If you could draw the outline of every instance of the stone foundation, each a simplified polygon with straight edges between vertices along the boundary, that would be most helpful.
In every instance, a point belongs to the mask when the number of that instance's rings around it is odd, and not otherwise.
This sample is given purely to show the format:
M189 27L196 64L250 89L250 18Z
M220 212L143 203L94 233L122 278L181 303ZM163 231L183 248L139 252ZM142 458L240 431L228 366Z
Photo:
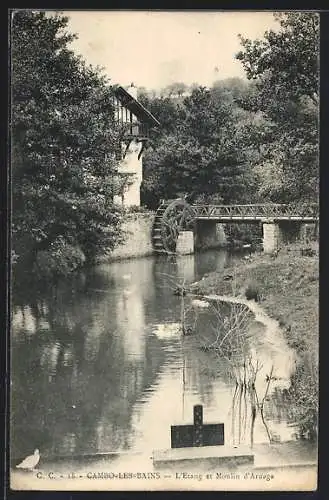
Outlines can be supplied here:
M264 253L271 253L278 249L279 245L280 236L280 232L279 225L273 222L264 222L263 225L263 247Z
M176 249L176 253L179 255L184 255L193 254L194 252L194 236L193 231L183 231L181 232L180 232L177 240Z
M148 256L153 255L154 251L153 250L151 234L154 220L154 213L136 213L127 215L122 227L124 232L126 232L126 237L124 243L115 248L109 255L109 260L118 260L131 258Z
M269 253L273 252L279 248L283 245L302 240L303 231L304 233L303 223L298 221L282 221L278 222L268 221L263 221L263 245L264 253Z

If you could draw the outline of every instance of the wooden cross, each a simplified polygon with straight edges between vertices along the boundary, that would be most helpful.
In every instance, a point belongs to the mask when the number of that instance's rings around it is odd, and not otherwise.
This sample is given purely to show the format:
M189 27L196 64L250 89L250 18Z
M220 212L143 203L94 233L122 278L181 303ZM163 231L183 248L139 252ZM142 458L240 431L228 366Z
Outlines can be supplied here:
M203 424L203 405L195 405L193 408L193 425L181 425L171 426L171 448L193 447L208 446L213 446L224 445L224 423L214 424Z

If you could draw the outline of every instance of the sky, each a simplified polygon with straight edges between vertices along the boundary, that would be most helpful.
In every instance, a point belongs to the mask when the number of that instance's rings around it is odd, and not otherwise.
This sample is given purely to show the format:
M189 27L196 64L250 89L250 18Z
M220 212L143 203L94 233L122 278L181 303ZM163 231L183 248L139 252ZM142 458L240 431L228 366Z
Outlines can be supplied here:
M78 35L79 39L73 42L72 48L90 64L104 68L104 72L114 84L142 86L151 89L159 90L174 82L183 82L189 85L193 83L209 86L216 80L232 77L245 77L241 63L234 58L241 47L238 38L239 33L251 39L261 38L266 30L278 27L271 12L224 12L198 11L194 12L126 11L66 11L65 15L69 17L69 29Z

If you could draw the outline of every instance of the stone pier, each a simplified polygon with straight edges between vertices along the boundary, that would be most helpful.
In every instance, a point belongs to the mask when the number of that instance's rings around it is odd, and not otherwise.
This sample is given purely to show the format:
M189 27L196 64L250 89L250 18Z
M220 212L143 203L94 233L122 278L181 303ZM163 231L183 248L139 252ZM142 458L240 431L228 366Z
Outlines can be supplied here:
M264 221L262 226L263 230L263 247L264 253L271 253L278 249L279 245L280 235L280 230L278 224L271 221Z
M178 236L178 237L176 245L176 253L179 255L184 255L193 254L194 252L194 236L193 231L181 231Z
M281 245L290 243L301 240L303 232L303 223L299 221L295 221L291 220L276 222L268 219L263 221L262 220L263 236L263 247L264 253L271 253L278 249Z
M218 248L225 245L226 241L223 225L215 221L211 220L201 220L196 222L195 237L195 245L196 249L203 250L209 249Z

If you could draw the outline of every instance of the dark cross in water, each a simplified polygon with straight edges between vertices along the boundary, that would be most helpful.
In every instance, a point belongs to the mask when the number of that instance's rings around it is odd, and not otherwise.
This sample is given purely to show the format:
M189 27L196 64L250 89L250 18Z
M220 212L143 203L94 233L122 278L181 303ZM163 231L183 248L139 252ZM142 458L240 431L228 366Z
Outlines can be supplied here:
M171 448L194 447L224 445L224 423L214 424L203 424L203 405L195 405L193 409L193 425L183 425L171 426Z

